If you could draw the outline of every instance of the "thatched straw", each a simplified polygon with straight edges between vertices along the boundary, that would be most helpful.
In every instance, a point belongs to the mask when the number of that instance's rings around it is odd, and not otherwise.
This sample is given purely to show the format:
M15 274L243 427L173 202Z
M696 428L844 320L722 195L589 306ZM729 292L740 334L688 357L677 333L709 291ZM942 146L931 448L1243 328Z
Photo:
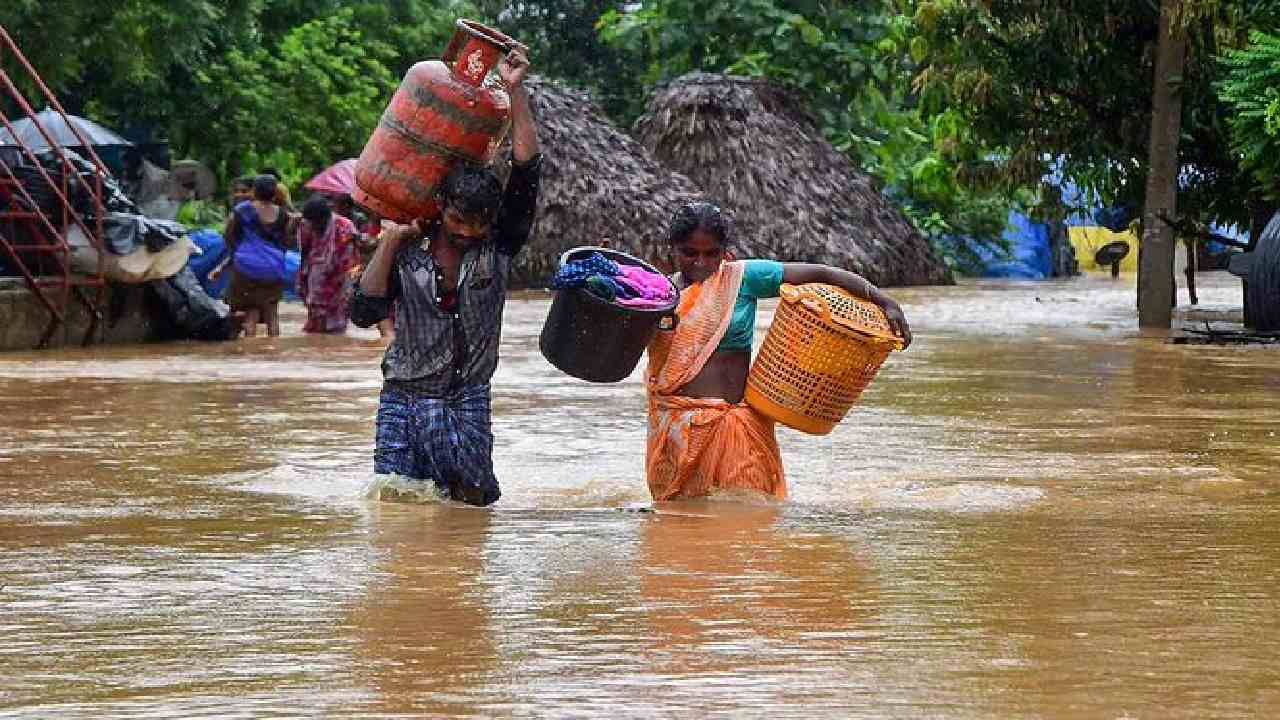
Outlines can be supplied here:
M683 173L733 215L738 255L827 264L854 270L878 285L946 284L954 282L943 262L935 255L926 239L885 199L847 157L832 147L803 113L801 103L781 89L760 81L737 77L696 73L681 77L658 90L634 129L637 137L663 165Z
M612 125L585 93L570 90L541 78L527 79L544 159L542 182L533 236L513 268L513 287L545 287L557 268L560 255L569 248L595 244L608 237L611 248L636 255L663 267L668 255L664 240L667 223L678 204L694 199L705 199L688 179L661 166L639 143Z

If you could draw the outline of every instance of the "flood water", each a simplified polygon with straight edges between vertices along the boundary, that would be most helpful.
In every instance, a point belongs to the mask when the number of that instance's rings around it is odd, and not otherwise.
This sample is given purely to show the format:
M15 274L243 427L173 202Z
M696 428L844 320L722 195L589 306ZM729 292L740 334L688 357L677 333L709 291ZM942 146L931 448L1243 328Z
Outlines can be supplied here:
M535 347L548 299L536 293L511 301L494 393L495 461L504 496L494 509L367 501L381 349L368 332L342 338L301 338L299 310L291 307L284 338L0 355L0 717L351 717L494 716L974 718L1183 718L1271 716L1280 698L1280 348L1177 346L1138 336L1131 281L1095 278L1049 283L968 282L958 287L897 290L918 337L910 351L893 356L850 417L826 438L780 430L792 499L780 507L729 502L687 503L649 512L642 462L645 424L641 384L590 385L560 375ZM1239 305L1238 280L1210 273L1200 277L1202 302Z

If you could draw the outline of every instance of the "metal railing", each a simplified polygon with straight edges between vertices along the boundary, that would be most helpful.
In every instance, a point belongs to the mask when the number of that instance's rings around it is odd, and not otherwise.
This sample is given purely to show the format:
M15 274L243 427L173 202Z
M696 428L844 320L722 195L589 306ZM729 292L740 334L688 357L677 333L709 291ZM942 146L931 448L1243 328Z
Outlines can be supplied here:
M57 332L67 326L68 310L73 298L87 309L90 322L81 344L92 345L103 317L100 309L107 284L103 276L103 180L109 173L89 140L70 120L65 110L2 25L0 29L0 124L9 134L16 148L58 203L55 213L41 207L15 169L0 158L0 248L51 317L37 347L47 347ZM65 149L40 122L36 111L6 69L8 59L16 60L16 70L23 72L43 97L47 106L55 110L79 142L78 148L97 171L87 185ZM36 151L22 140L5 110L6 98L29 118L49 149L63 168L56 179L40 161ZM97 252L98 264L95 273L73 273L68 231L77 228ZM87 191L91 222L74 206L73 190ZM52 259L52 272L48 272L42 257ZM27 184L34 181L29 172L24 172Z

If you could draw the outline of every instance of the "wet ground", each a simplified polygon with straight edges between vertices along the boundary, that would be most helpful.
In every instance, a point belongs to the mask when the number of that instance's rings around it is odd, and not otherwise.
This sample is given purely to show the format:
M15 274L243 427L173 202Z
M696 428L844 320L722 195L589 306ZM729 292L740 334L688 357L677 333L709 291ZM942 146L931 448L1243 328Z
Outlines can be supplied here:
M559 375L535 349L548 299L534 294L511 302L495 390L496 465L505 496L493 510L366 501L381 348L369 333L347 338L299 338L299 309L291 307L284 338L212 345L178 344L0 356L0 717L547 716L739 716L909 718L1181 718L1269 716L1280 699L1280 348L1167 345L1135 330L1132 282L1098 278L1056 283L980 283L896 291L916 329L917 345L890 360L857 409L827 438L780 432L793 498L782 508L725 502L680 505L648 513L642 462L644 419L640 384L594 386ZM1239 303L1237 280L1211 273L1199 280L1205 303Z

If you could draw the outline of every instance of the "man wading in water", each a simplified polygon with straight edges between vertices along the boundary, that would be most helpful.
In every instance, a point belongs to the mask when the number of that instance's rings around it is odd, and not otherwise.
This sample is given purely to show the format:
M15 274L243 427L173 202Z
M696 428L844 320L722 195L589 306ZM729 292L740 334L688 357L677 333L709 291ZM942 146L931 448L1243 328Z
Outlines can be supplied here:
M530 64L522 49L512 50L497 68L510 97L512 168L505 191L491 169L464 165L455 168L440 185L440 219L387 229L360 280L353 297L351 320L365 329L388 317L394 304L395 335L382 362L384 381L376 423L375 473L434 483L442 495L474 505L490 505L501 496L491 458L490 381L495 369L511 261L528 239L533 222L542 161L524 82Z
M681 290L678 325L673 332L659 332L651 343L646 377L649 400L649 430L646 457L647 481L653 498L658 501L698 498L722 491L746 490L781 499L786 497L786 485L773 422L742 402L750 364L757 299L778 297L781 284L828 283L882 307L893 331L909 346L912 335L899 304L857 274L829 266L761 260L732 261L730 221L715 205L698 201L678 208L667 233L678 274L673 278Z

